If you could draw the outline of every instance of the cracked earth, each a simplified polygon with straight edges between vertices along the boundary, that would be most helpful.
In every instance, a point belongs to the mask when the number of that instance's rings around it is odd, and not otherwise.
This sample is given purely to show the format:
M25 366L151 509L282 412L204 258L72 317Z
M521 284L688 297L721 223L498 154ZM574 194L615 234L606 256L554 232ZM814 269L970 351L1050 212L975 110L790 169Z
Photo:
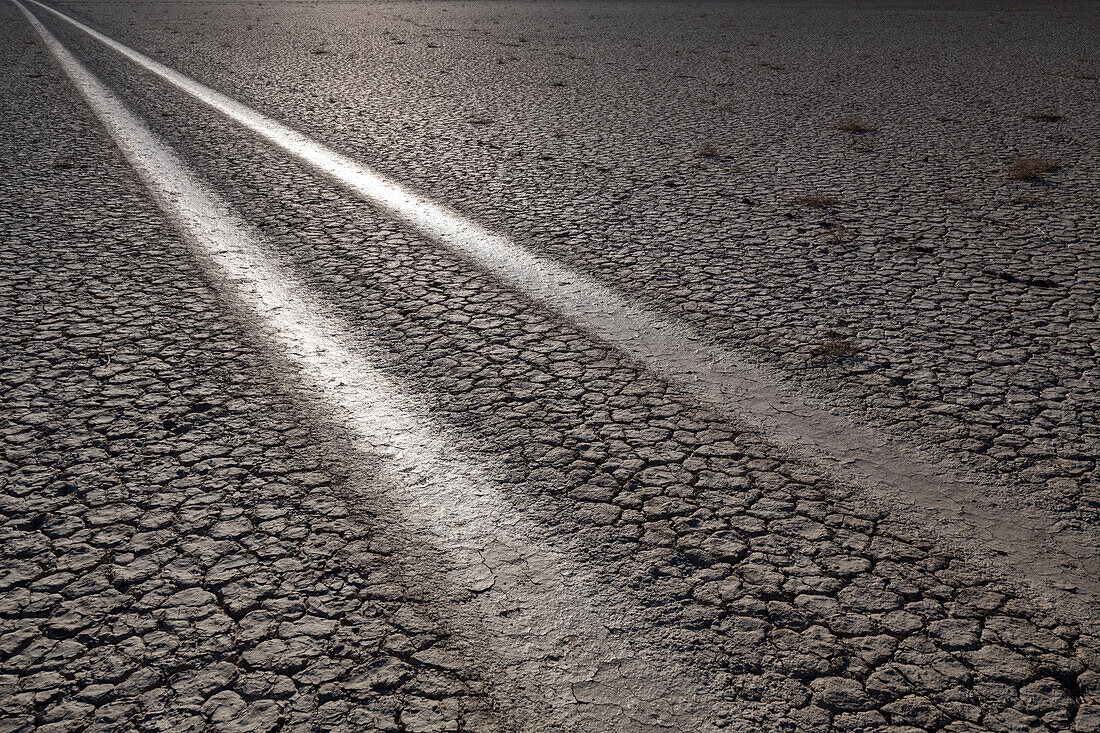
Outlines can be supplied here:
M0 731L1100 731L1098 412L1098 17L1094 6L1061 2L981 8L921 0L892 7L822 3L55 3L51 7L379 172L621 299L752 366L856 436L871 435L933 476L957 476L975 496L935 507L916 480L874 487L760 417L752 395L720 402L670 367L669 355L624 348L599 302L580 320L325 176L36 4L24 5L225 210L295 297L282 310L253 307L256 283L226 272L162 200L18 6L0 5L3 159L0 216ZM328 351L282 337L298 302L308 305ZM1006 175L1017 157L1049 159L1057 167L1030 182ZM355 367L325 363L338 346Z

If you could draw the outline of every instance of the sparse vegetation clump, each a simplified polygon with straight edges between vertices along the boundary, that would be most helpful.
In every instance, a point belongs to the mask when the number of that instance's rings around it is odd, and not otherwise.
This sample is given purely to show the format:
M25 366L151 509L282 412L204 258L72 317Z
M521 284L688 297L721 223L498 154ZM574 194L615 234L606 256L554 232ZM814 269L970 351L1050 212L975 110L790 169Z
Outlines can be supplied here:
M1055 163L1041 158L1027 157L1018 157L1011 162L1006 175L1010 179L1022 181L1042 181L1047 174L1057 171L1060 167Z
M828 226L828 234L827 241L834 246L840 246L848 242L850 235L849 230L836 222L831 222Z
M825 208L833 206L839 203L838 199L834 197L822 194L809 194L792 197L790 200L791 205L813 208Z
M718 149L714 143L710 142L704 142L695 153L696 157L705 158L711 158L718 157L719 153Z
M874 127L858 114L842 121L836 126L839 131L855 134L863 134L875 131Z
M832 336L811 350L810 354L812 359L820 361L836 361L853 356L859 351L857 343L851 338L839 336Z

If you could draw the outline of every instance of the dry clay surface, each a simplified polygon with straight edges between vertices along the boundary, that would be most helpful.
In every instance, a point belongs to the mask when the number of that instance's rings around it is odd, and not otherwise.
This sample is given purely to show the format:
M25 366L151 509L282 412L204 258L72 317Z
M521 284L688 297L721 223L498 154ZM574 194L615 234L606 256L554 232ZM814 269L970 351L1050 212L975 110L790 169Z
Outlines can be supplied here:
M3 273L3 573L0 577L0 710L6 730L675 730L678 724L626 697L606 697L606 664L572 687L567 706L526 696L547 660L504 665L493 634L454 633L456 607L489 588L447 588L448 559L420 548L387 506L373 456L356 455L319 415L250 321L235 313L149 198L14 9L2 10L7 176ZM63 27L48 24L270 244L280 263L326 300L392 373L415 387L441 425L492 471L520 513L541 525L597 588L595 607L632 606L634 627L606 629L689 666L696 730L1100 730L1100 645L1088 625L969 565L843 485L836 485L539 308ZM610 72L553 41L583 36L603 65L654 28L698 40L701 27L732 47L740 32L762 44L782 42L773 24L813 25L803 16L754 10L740 27L713 7L652 17L596 5L520 12L518 5L442 6L460 19L447 25L420 6L237 6L111 4L70 7L87 22L167 62L200 78L327 139L680 317L698 317L719 338L754 341L780 361L799 351L768 339L801 339L805 355L828 313L874 311L886 330L900 328L877 237L826 245L797 231L850 213L791 210L775 179L758 181L751 213L717 187L742 185L724 170L741 161L693 157L699 135L732 146L737 124L769 125L766 109L707 127L700 113L659 94L646 108L665 127L625 122L621 105L565 72L610 85ZM936 438L934 429L979 430L995 414L998 436L1029 433L1059 412L1045 439L1057 450L1088 445L1089 355L1053 346L1036 354L1080 371L1038 370L1064 389L1055 407L1022 407L1010 396L1035 384L1001 381L961 411L928 409L914 383L890 384L873 354L902 347L859 329L859 354L812 369L788 362L794 376L871 406L874 419L908 415L906 432L956 453L977 448ZM1083 205L1089 154L1066 136L1063 178L1027 216L1070 216L1063 240L950 241L957 262L1042 251L1084 283L1093 226ZM1050 502L1049 487L1071 486L1065 521L1086 523L1093 454L1073 459L1013 458L1058 471L1036 483L1010 461L993 464L1005 493L1022 501ZM898 259L898 266L946 299L973 286L966 308L1005 308L1007 287L1023 302L1050 288L1003 278L963 283ZM965 338L909 326L952 347L911 349L911 359L940 360L978 384L1004 366L964 356ZM674 90L695 89L682 73L723 68L655 41L642 61ZM1079 334L1096 288L1073 284L1040 310ZM943 307L981 350L1021 329ZM493 72L503 108L468 128L471 102L488 93ZM772 85L787 70L737 65L736 79ZM886 195L852 173L850 184L867 195L908 200L915 183ZM725 228L756 221L778 229L732 239ZM813 147L790 142L789 164L812 167ZM501 36L503 64L486 55L482 27ZM787 286L733 284L738 277L789 279ZM897 230L899 213L859 204ZM550 126L536 156L523 137ZM231 71L235 54L267 57ZM812 262L824 271L790 274L796 261ZM882 282L861 287L855 262ZM548 88L526 63L566 84ZM738 144L766 146L761 128ZM772 149L756 164L786 165ZM961 16L979 29L994 16ZM927 29L937 14L912 10ZM240 40L248 23L261 41Z
M684 319L715 339L779 366L802 387L919 445L990 473L988 492L1008 507L1033 504L1061 514L1068 529L1095 529L1100 520L1096 475L1100 441L1097 357L1097 231L1100 41L1096 9L1088 4L1021 4L980 10L951 3L906 3L885 11L838 3L596 4L278 4L233 6L215 13L203 5L64 5L97 28L462 210L523 242L620 288L637 302ZM1006 174L1018 157L1044 159L1059 168L1041 181L1014 180ZM861 133L837 129L852 121L869 129Z

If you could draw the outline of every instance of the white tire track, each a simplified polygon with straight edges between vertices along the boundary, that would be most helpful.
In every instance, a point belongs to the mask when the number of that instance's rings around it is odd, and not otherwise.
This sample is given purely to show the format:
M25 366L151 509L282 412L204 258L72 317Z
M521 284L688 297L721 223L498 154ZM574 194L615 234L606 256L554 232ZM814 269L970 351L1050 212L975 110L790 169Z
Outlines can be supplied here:
M1100 599L1100 553L1093 538L1065 529L1055 534L1056 516L1021 504L1017 497L1001 495L980 478L966 479L966 466L951 466L888 439L883 433L832 414L823 405L796 392L784 379L733 350L714 346L691 329L635 307L605 287L545 257L534 255L518 244L390 180L367 167L36 0L29 0L199 101L260 136L441 245L465 257L519 291L571 321L587 333L615 347L734 420L749 425L794 454L814 461L837 481L860 486L892 513L933 531L977 562L1004 572L1008 578L1062 604L1079 605L1090 619L1089 601Z
M525 730L710 730L705 718L719 698L695 691L689 671L678 664L660 644L649 646L640 633L613 637L607 626L631 630L639 627L626 604L600 605L594 599L594 580L542 538L543 530L516 512L487 475L486 469L462 456L433 425L414 396L373 365L363 348L352 348L345 326L268 257L260 240L138 119L20 3L15 1L164 212L176 224L226 298L253 320L279 357L287 361L312 398L355 443L367 462L380 456L386 503L393 506L414 535L444 550L456 568L449 578L467 592L459 593L448 624L476 650L488 648L495 660L478 659L478 667L493 674L493 689L508 712L517 715ZM580 704L574 692L582 687L593 704Z

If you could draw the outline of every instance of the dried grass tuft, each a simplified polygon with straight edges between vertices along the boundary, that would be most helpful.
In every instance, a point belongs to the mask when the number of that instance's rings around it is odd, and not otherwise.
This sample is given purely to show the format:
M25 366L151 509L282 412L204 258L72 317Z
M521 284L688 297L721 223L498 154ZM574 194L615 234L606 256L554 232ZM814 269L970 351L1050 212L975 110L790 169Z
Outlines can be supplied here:
M1024 181L1042 181L1046 175L1060 169L1057 164L1041 158L1020 157L1013 160L1010 164L1006 174L1009 179Z
M857 343L851 338L835 336L829 338L811 350L811 358L823 361L836 361L853 356L859 351Z
M876 128L869 124L865 119L858 115L856 115L840 122L837 126L838 130L854 134L863 134L875 131Z
M700 147L695 154L696 157L705 158L711 158L718 157L719 153L718 149L714 143L710 142L705 142Z

